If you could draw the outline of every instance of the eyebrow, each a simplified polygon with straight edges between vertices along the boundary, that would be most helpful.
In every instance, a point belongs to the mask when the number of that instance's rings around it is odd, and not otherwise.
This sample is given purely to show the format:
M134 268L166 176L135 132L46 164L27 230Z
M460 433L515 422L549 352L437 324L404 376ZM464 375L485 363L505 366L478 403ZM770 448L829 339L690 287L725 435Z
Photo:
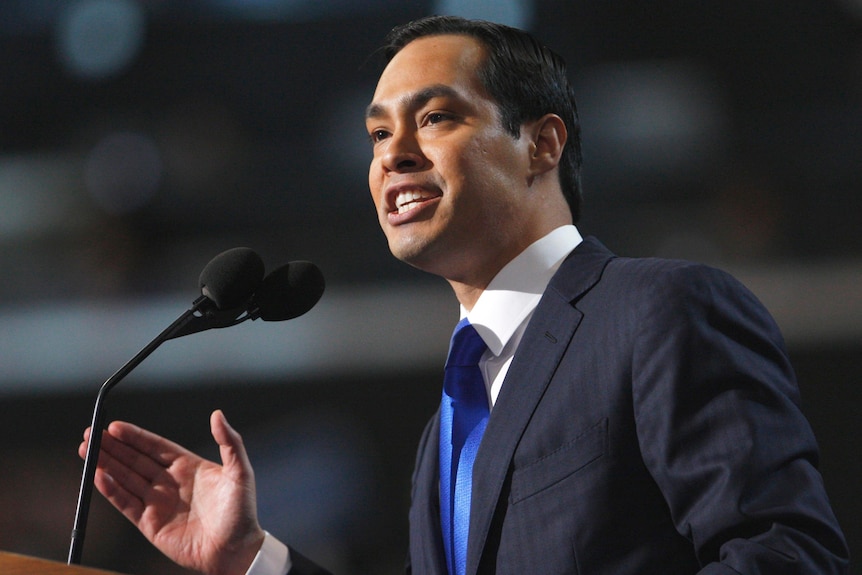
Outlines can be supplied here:
M399 99L399 104L409 109L416 109L423 106L436 97L458 97L458 92L451 87L443 84L434 84L416 92L404 96ZM368 119L379 118L386 115L384 106L373 102L366 107L365 118Z

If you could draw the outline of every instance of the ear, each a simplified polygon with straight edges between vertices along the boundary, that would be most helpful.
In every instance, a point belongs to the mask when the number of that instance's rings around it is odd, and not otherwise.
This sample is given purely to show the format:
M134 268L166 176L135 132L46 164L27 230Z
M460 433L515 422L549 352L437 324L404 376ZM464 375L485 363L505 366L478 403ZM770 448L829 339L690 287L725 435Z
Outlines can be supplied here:
M547 114L525 126L531 138L530 149L532 153L530 159L530 166L531 176L535 177L552 170L558 166L567 138L567 132L565 124L557 114Z

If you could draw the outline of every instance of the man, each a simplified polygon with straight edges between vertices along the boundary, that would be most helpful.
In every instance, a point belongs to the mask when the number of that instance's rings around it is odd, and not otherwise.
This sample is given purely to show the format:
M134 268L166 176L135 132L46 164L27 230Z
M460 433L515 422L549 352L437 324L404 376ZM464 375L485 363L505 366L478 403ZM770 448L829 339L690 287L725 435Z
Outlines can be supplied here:
M371 193L392 254L407 263L447 279L481 342L479 367L486 391L478 450L464 456L468 487L461 483L448 379L440 414L432 417L420 442L413 484L408 573L748 574L843 573L847 566L847 549L816 470L817 448L810 427L799 410L797 388L776 326L757 300L731 277L710 268L678 261L618 258L573 227L580 211L578 122L562 61L523 32L496 25L443 17L416 21L392 32L387 61L365 118L374 151L368 177ZM217 410L210 422L224 465L207 462L171 442L126 423L111 423L104 439L95 486L160 549L180 564L208 573L313 573L315 564L266 535L256 520L253 474L240 438ZM466 496L466 516L457 495Z

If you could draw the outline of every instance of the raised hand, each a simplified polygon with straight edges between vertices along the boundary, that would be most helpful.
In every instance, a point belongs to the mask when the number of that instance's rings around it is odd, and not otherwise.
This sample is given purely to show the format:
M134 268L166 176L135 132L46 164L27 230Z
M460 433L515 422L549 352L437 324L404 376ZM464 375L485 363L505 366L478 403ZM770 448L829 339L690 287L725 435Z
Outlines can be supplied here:
M95 480L95 487L144 534L156 548L180 565L212 575L244 574L263 542L264 533L258 523L253 472L240 436L228 423L223 413L219 409L210 416L211 432L220 449L221 465L202 458L179 445L153 433L126 422L111 422L103 436ZM79 456L85 457L89 428L79 449Z

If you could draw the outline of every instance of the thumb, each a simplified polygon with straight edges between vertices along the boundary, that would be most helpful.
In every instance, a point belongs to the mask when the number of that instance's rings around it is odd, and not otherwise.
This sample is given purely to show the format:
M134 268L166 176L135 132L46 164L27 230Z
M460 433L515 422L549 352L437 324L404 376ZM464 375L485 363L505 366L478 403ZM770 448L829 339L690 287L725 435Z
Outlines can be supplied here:
M216 410L211 414L210 423L212 436L218 445L223 465L228 472L238 477L251 475L251 467L241 435L229 424L222 410Z

